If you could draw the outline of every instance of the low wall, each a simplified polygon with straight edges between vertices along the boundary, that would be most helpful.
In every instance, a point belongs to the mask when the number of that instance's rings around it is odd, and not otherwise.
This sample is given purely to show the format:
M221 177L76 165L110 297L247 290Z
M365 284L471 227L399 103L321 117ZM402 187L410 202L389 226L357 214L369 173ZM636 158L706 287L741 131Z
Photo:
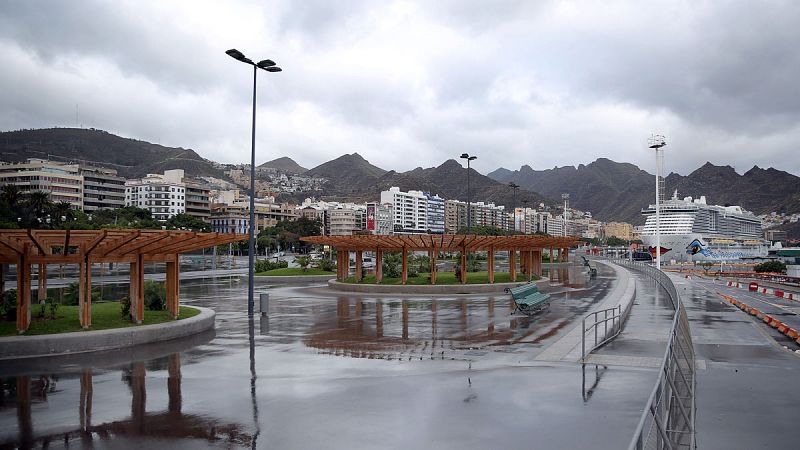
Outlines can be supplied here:
M300 284L315 283L323 283L336 278L335 274L330 275L308 275L286 276L275 276L257 275L255 278L255 282L260 283L276 283L287 284L296 283Z
M472 294L495 293L503 293L505 288L512 288L524 284L523 282L509 283L479 284L419 285L398 285L376 284L366 284L344 283L334 280L330 280L327 285L334 290L346 292L369 293L404 294L418 294L422 295L429 294L437 295L446 294ZM546 285L550 279L544 278L536 281L537 285Z
M215 322L215 312L207 308L191 306L200 310L199 314L190 318L159 324L134 326L123 328L105 330L87 331L31 336L17 336L0 338L0 360L70 354L116 349L128 347L160 341L165 341L185 337L213 329Z

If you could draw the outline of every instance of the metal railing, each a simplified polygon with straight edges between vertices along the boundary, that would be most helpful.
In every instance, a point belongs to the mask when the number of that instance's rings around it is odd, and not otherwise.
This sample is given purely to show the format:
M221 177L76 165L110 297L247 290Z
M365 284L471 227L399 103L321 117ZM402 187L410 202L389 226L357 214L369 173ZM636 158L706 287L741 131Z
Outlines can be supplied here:
M650 265L626 260L613 260L614 263L642 272L649 276L665 289L675 310L666 351L660 369L656 384L649 398L635 433L629 446L629 450L652 449L675 449L684 448L695 449L695 415L696 369L695 356L687 314L674 285L666 274Z
M621 332L622 326L624 319L621 304L615 307L598 310L591 312L585 316L582 322L582 327L583 331L581 339L581 362L584 362L587 354L586 347L586 336L587 332L593 332L594 339L593 344L588 351L590 353L611 340ZM587 329L586 321L591 318L591 323ZM611 323L611 333L609 333L609 320ZM626 307L626 313L630 309ZM599 318L600 314L604 317Z

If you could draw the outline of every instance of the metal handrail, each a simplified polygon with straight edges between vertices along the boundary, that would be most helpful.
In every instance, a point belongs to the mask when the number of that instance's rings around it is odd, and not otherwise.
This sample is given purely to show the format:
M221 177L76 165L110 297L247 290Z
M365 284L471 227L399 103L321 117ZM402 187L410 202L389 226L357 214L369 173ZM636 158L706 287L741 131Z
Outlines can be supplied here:
M615 263L643 272L652 278L666 290L675 310L670 331L669 340L660 368L657 380L629 446L629 450L638 450L646 448L668 449L685 448L696 449L695 426L696 363L687 314L674 285L669 277L661 271L649 265L625 260L614 260Z
M583 331L581 339L581 362L585 362L585 358L587 354L586 349L585 337L587 332L594 330L594 343L587 353L590 353L608 342L615 337L621 332L623 320L622 305L618 305L615 307L592 311L583 318L582 323L582 327ZM598 342L598 333L600 328L600 324L603 324L603 328L602 341ZM586 320L592 317L593 321L587 329L586 325ZM611 320L611 333L609 335L608 324ZM603 314L603 319L598 319L599 314ZM611 315L609 318L609 311Z

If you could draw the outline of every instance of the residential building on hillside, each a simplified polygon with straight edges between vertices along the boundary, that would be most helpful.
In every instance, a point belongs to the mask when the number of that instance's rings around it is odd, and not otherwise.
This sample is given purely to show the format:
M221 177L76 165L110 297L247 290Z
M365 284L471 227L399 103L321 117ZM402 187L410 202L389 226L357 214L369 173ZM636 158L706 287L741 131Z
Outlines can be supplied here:
M144 178L128 180L125 185L126 189L125 205L138 207L149 210L154 218L158 220L166 220L176 215L186 213L185 204L186 189L183 180L183 170L166 170L163 174L147 174Z
M356 208L337 208L328 210L330 236L350 236L363 230L363 222L365 221L366 209Z
M610 222L603 225L603 234L605 238L611 237L615 237L620 239L629 240L633 240L633 227L630 223L622 222Z
M23 194L35 191L43 191L50 194L50 200L55 203L66 202L74 209L83 210L83 177L80 172L80 167L76 164L68 164L40 159L30 158L26 162L10 163L0 163L0 185L16 185Z
M247 210L240 205L233 206L222 203L214 203L211 207L210 219L212 231L223 233L240 233L244 234L249 233L249 215Z
M498 206L493 203L473 202L470 206L470 227L482 226L495 227L505 230L510 230L512 226L512 219L506 211L504 206ZM467 203L457 200L447 200L445 203L445 231L448 233L455 233L462 229L467 227Z
M118 176L116 170L102 167L86 165L79 165L80 172L83 177L83 211L90 212L100 209L108 209L119 208L125 206L125 178Z
M185 198L185 206L186 214L190 215L204 221L209 221L211 213L211 190L207 185L191 180L185 182L186 193Z

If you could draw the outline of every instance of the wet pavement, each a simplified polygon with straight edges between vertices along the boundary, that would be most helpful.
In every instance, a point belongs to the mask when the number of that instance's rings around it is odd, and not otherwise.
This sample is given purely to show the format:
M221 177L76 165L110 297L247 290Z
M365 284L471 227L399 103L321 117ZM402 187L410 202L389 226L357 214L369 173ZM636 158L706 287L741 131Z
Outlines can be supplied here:
M800 430L796 425L796 413L800 399L798 376L800 372L800 356L792 351L799 347L790 345L786 338L750 315L723 301L716 292L722 292L731 295L755 307L767 309L767 304L756 304L760 297L770 303L781 303L765 297L761 294L748 294L743 290L731 289L697 277L690 280L674 275L673 280L682 296L687 309L697 359L705 362L705 367L697 371L697 448L719 449L797 448L800 437ZM790 310L780 320L793 320Z
M649 277L637 271L631 269L630 273L636 284L636 294L634 304L621 333L613 340L595 351L586 361L590 362L603 362L644 367L659 368L664 356L674 315L674 308L665 290Z
M185 303L211 307L217 311L217 331L190 338L117 351L61 357L0 362L0 447L62 448L77 445L101 448L126 448L162 445L172 448L565 448L622 448L628 444L655 379L655 370L635 368L536 362L533 358L575 326L578 319L613 288L613 271L604 269L591 281L578 266L554 268L549 275L558 281L545 288L553 297L551 308L532 318L513 313L508 295L440 297L341 295L321 286L256 286L271 295L269 316L246 317L246 279L237 277L182 281L181 298Z

